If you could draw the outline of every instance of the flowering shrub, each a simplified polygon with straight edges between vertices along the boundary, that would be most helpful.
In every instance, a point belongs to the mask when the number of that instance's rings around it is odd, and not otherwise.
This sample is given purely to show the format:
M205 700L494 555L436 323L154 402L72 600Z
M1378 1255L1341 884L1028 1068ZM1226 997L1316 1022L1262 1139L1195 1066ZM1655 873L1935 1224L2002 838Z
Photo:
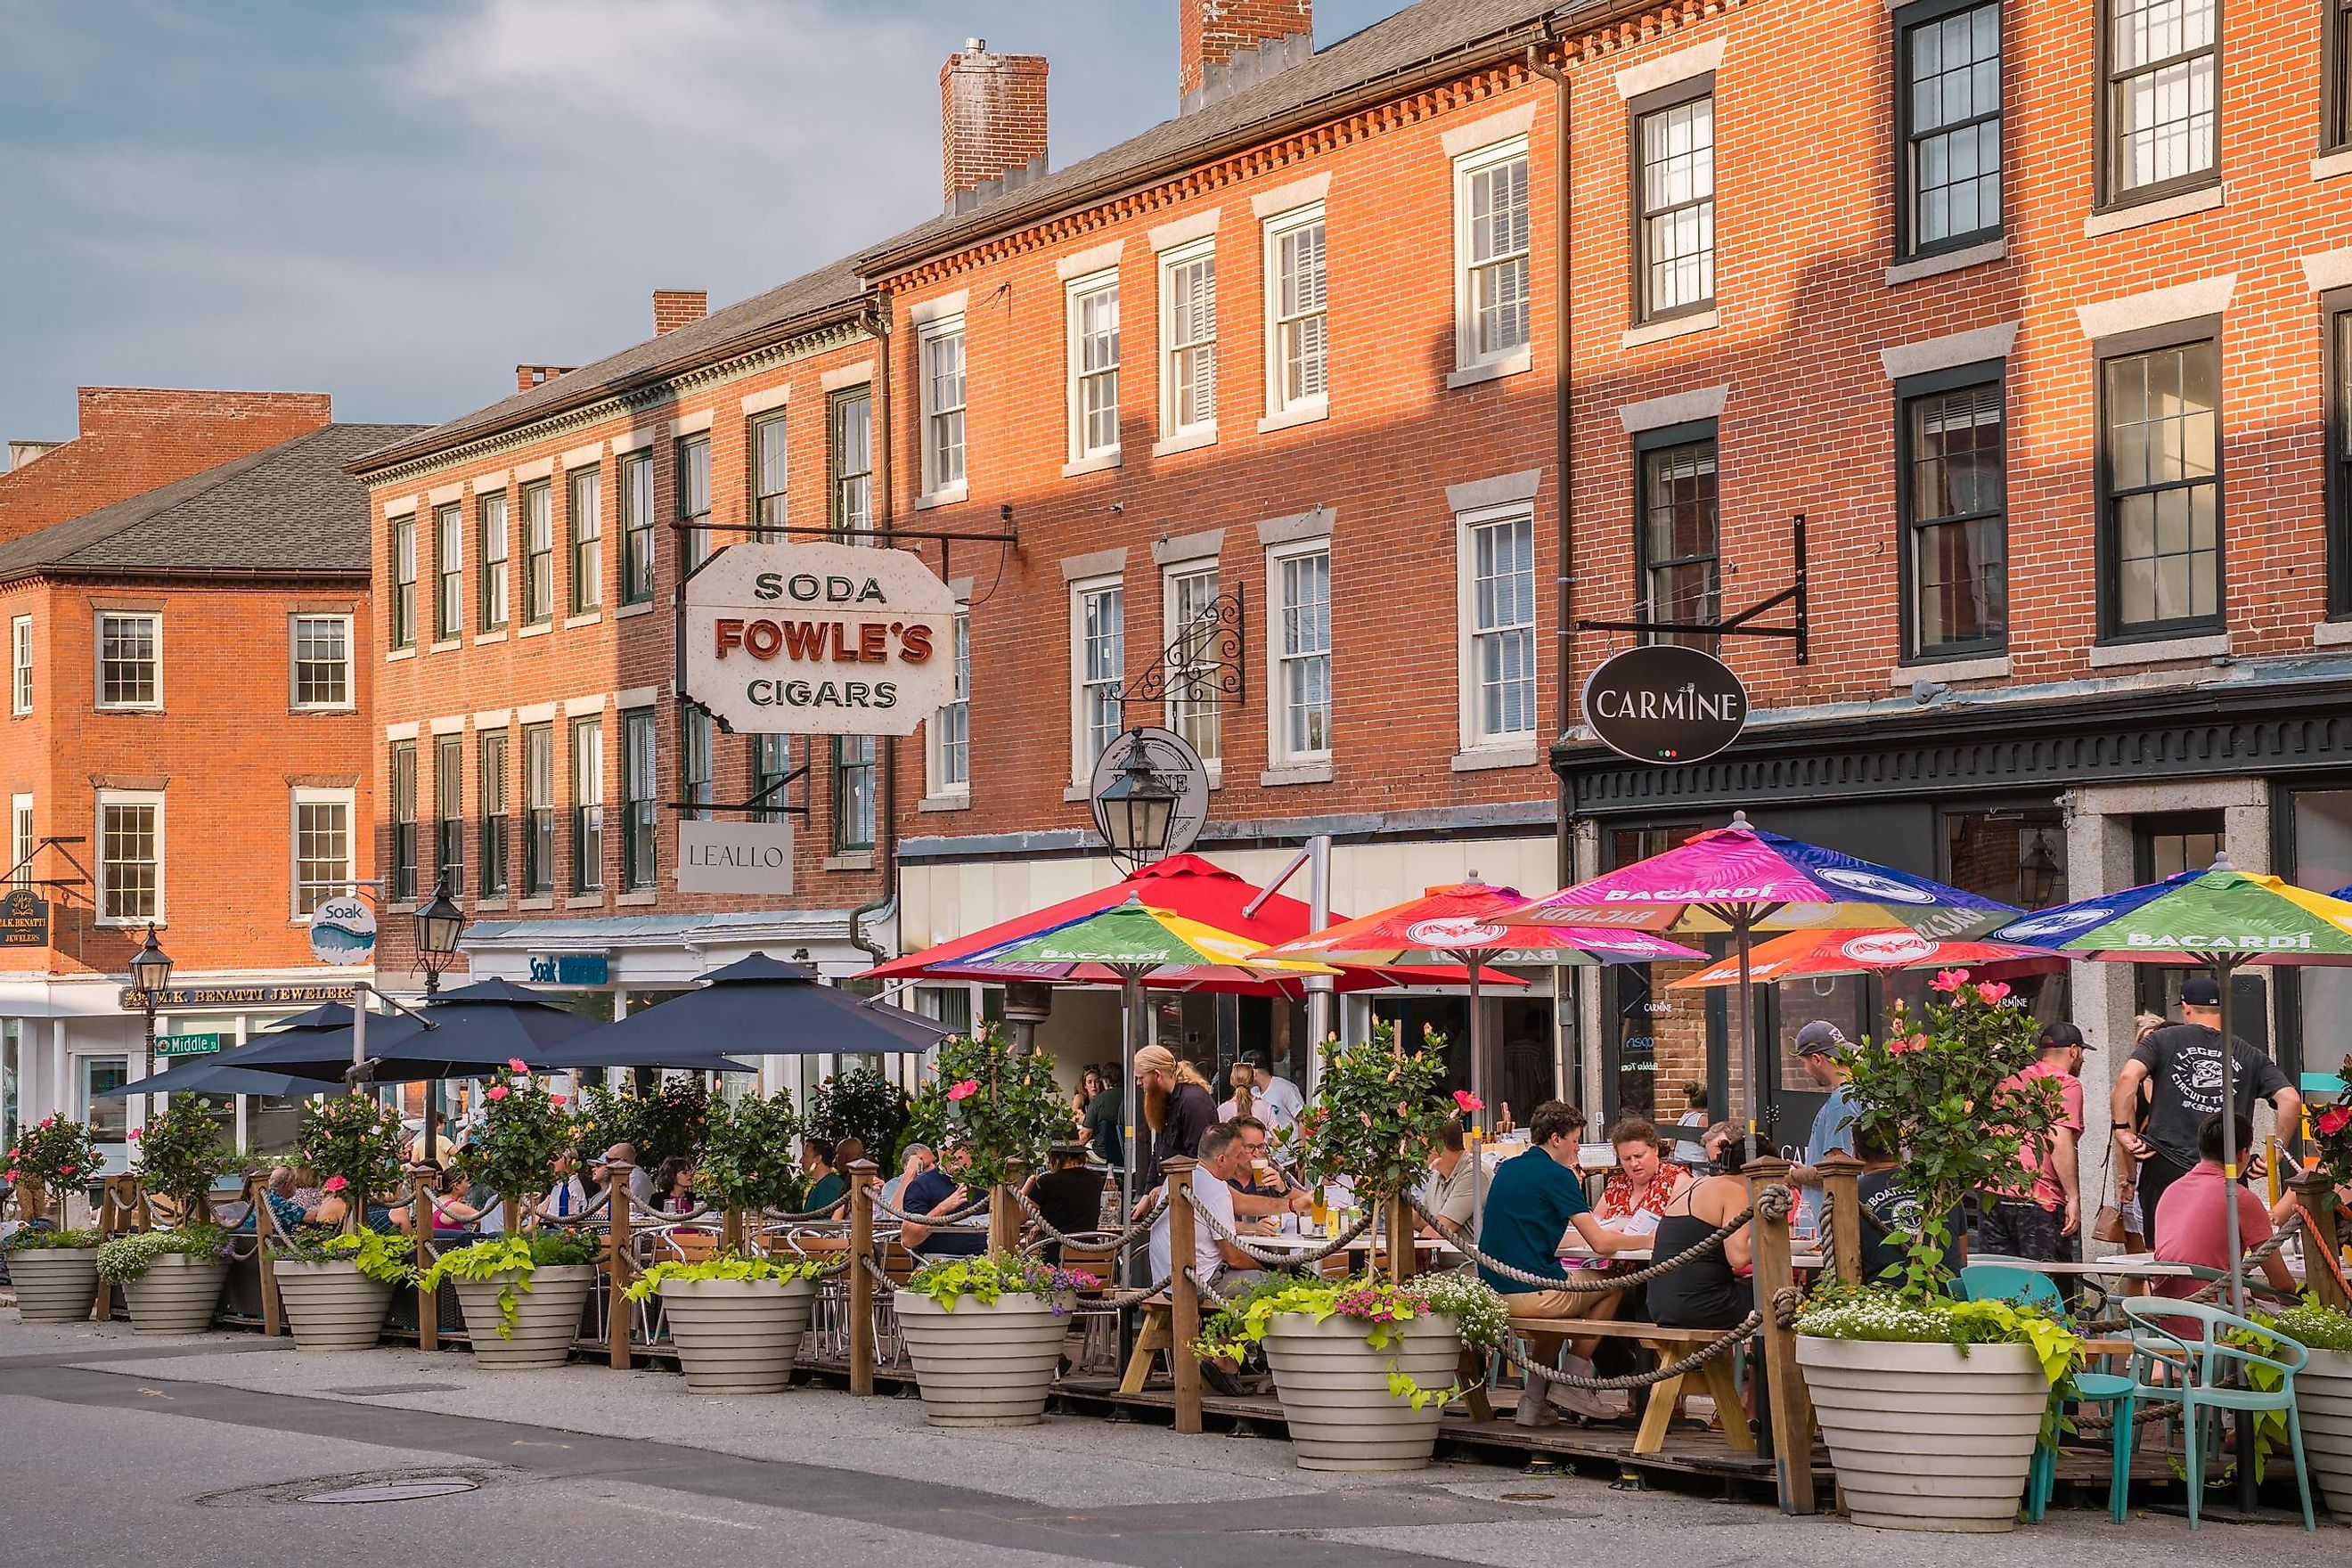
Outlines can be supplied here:
M578 1127L578 1141L592 1152L600 1152L617 1142L627 1142L637 1151L637 1164L651 1171L671 1157L696 1161L704 1142L711 1104L709 1093L698 1078L670 1079L660 1084L649 1094L616 1091L601 1083L588 1085L582 1092Z
M1401 1326L1424 1318L1449 1317L1465 1343L1487 1350L1500 1344L1507 1331L1507 1311L1498 1295L1474 1276L1433 1275L1403 1285L1369 1274L1333 1281L1311 1276L1278 1276L1250 1289L1206 1321L1191 1351L1198 1360L1238 1359L1251 1344L1261 1342L1276 1317L1297 1313L1321 1323L1336 1316L1365 1326L1365 1344L1376 1351L1391 1351L1401 1342ZM1388 1372L1391 1395L1409 1401L1416 1411L1451 1400L1460 1389L1425 1390L1391 1362Z
M170 1231L150 1231L114 1237L99 1247L95 1265L100 1279L114 1283L125 1283L144 1278L155 1258L170 1255L184 1256L203 1261L220 1257L231 1241L228 1231L209 1224L198 1224Z
M1402 1046L1393 1022L1375 1022L1370 1038L1358 1046L1341 1046L1335 1037L1322 1045L1323 1064L1313 1102L1300 1114L1290 1145L1304 1178L1318 1183L1344 1176L1367 1198L1384 1198L1415 1186L1425 1175L1428 1152L1455 1121L1458 1101L1445 1093L1444 1037L1426 1028L1419 1051Z
M484 1113L457 1158L457 1165L470 1178L507 1199L543 1191L550 1185L554 1160L573 1145L575 1134L570 1117L542 1080L533 1078L516 1061L497 1071L495 1081L486 1094Z
M167 1109L131 1135L137 1149L133 1168L150 1194L162 1195L176 1205L184 1219L201 1219L207 1212L207 1198L216 1177L228 1168L230 1153L222 1144L219 1128L212 1117L213 1101L201 1096L176 1094L170 1097Z
M2337 1102L2318 1110L2311 1117L2311 1128L2317 1161L2333 1183L2340 1186L2352 1183L2352 1092ZM2340 1072L2347 1084L2352 1084L2352 1055L2347 1056Z
M1016 1253L993 1253L969 1257L943 1257L926 1263L915 1271L904 1288L932 1301L950 1313L960 1300L969 1298L992 1306L1004 1294L1031 1294L1049 1299L1056 1313L1066 1312L1068 1293L1099 1283L1092 1275L1047 1266L1038 1259Z
M329 1190L341 1191L345 1184L355 1184L364 1191L386 1191L397 1179L397 1163L404 1131L398 1110L362 1093L332 1097L309 1110L297 1141L301 1163L328 1179Z
M2255 1312L2253 1320L2311 1349L2352 1354L2352 1314L2324 1306L2314 1297L2306 1295L2297 1305L2272 1313Z
M25 1130L16 1146L7 1151L7 1177L12 1184L27 1180L37 1182L47 1195L61 1202L66 1192L96 1177L99 1159L88 1124L53 1114Z
M780 1093L767 1100L752 1094L733 1101L719 1100L710 1107L699 1164L696 1190L707 1200L726 1207L797 1209L805 1185L793 1155L793 1144L800 1132L800 1121L787 1094Z
M936 1127L943 1150L962 1149L971 1156L967 1184L983 1187L1007 1181L1015 1163L1031 1172L1042 1169L1049 1144L1070 1131L1069 1107L1055 1078L1051 1059L1041 1053L1016 1054L1002 1030L988 1025L972 1036L948 1037L938 1048L935 1080L925 1088L917 1110L917 1123Z

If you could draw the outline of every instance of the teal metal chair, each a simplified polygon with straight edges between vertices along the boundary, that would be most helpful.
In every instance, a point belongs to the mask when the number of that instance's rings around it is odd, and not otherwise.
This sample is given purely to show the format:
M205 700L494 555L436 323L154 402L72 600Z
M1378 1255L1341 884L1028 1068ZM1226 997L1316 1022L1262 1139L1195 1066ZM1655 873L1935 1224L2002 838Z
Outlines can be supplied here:
M2141 1404L2172 1404L2179 1405L2189 1463L2188 1513L2191 1530L2197 1529L2204 1488L2206 1414L2224 1410L2251 1415L2273 1411L2284 1414L2305 1524L2315 1529L2294 1380L2309 1354L2302 1344L2215 1306L2164 1298L2133 1297L2121 1303L2134 1328L2135 1349L2129 1389L2118 1400L2115 1430L2112 1514L2118 1523L2126 1517L2133 1427ZM2276 1353L2269 1356L2219 1337L2233 1331L2271 1345ZM2251 1373L2258 1367L2277 1373L2279 1386L2267 1390L2252 1386ZM2232 1369L2240 1373L2239 1386L2224 1386L2221 1374ZM2199 1337L2185 1338L2177 1325L2194 1322ZM2160 1371L2168 1380L2151 1384L2146 1375Z
M2063 1321L2072 1318L2060 1289L2049 1276L2017 1263L1973 1263L1963 1267L1957 1279L1957 1293L1964 1300L2003 1300L2042 1309ZM2029 1473L2023 1505L2030 1522L2042 1521L2055 1485L2055 1452L2047 1446L2037 1446ZM2116 1374L2085 1371L2075 1373L2074 1389L2077 1403L2104 1403L2118 1399L2130 1391L2132 1379Z

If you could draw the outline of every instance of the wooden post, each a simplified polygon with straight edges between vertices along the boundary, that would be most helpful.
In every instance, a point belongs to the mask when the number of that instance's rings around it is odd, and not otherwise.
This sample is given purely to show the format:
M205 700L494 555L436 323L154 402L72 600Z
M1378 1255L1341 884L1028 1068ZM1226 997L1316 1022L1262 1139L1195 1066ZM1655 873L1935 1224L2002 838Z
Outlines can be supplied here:
M1381 1199L1381 1224L1385 1229L1390 1277L1399 1285L1413 1279L1417 1268L1413 1215L1407 1196L1402 1191Z
M2294 1180L2293 1186L2307 1216L2305 1247L2305 1286L2322 1305L2342 1311L2352 1309L2335 1269L2326 1267L2326 1260L2341 1260L2342 1253L2335 1187L2326 1173L2315 1167Z
M850 1231L847 1268L849 1381L852 1394L868 1396L875 1393L875 1309L873 1281L865 1266L874 1256L874 1189L878 1167L872 1160L857 1160L848 1165Z
M429 1352L438 1351L437 1291L420 1282L433 1261L434 1215L429 1194L430 1184L438 1172L433 1165L417 1163L407 1167L412 1181L411 1222L415 1267L420 1281L417 1288L419 1350Z
M269 1206L267 1172L257 1170L247 1173L245 1189L255 1230L257 1261L265 1338L277 1337L284 1332L283 1313L277 1285L271 1243L276 1229L274 1210Z
M607 1328L609 1363L614 1369L625 1371L631 1367L630 1303L623 1297L632 1277L631 1239L632 1209L629 1179L635 1169L633 1163L615 1160L608 1168L609 1190L608 1273L610 1291Z
M1008 1165L1006 1181L991 1186L989 1199L987 1247L992 1254L1011 1254L1017 1251L1022 1226L1022 1214L1014 1195L1026 1173L1017 1161Z
M1180 1155L1163 1163L1168 1196L1169 1235L1171 1246L1171 1347L1169 1353L1174 1384L1175 1430L1181 1434L1199 1434L1202 1429L1200 1365L1190 1349L1201 1331L1201 1313L1198 1286L1190 1271L1196 1260L1196 1226L1190 1178L1198 1162Z
M1830 1217L1833 1254L1828 1260L1837 1278L1845 1284L1862 1284L1861 1245L1863 1226L1857 1184L1863 1163L1843 1151L1835 1151L1823 1159L1816 1168L1822 1175L1825 1214Z
M1751 1201L1759 1210L1750 1226L1753 1241L1755 1300L1763 1319L1761 1331L1769 1397L1766 1423L1773 1446L1780 1505L1785 1513L1809 1515L1817 1512L1812 1460L1812 1414L1801 1371L1795 1363L1795 1331L1780 1327L1773 1303L1780 1290L1794 1287L1789 1218L1769 1217L1761 1212L1760 1197L1769 1188L1787 1184L1791 1163L1776 1157L1752 1160L1743 1169ZM1738 1418L1736 1409L1723 1414L1726 1422ZM1843 1212L1840 1229L1847 1228Z

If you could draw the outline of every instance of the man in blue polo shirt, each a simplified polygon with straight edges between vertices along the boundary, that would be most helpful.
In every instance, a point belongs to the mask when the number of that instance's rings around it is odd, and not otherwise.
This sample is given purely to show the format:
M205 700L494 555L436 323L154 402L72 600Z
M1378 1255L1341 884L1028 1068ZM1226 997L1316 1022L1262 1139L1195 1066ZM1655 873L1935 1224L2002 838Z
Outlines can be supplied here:
M1593 1217L1578 1166L1579 1136L1586 1122L1582 1112L1563 1102L1551 1100L1538 1106L1528 1122L1530 1150L1500 1163L1487 1187L1479 1237L1483 1253L1515 1270L1566 1283L1568 1276L1559 1260L1559 1249L1570 1228L1594 1252L1607 1255L1643 1241L1604 1227ZM1592 1299L1591 1295L1542 1288L1496 1272L1481 1262L1480 1276L1502 1296L1513 1314L1545 1317L1580 1317ZM1560 1418L1553 1404L1581 1415L1606 1416L1614 1414L1586 1391L1568 1389L1531 1376L1515 1412L1517 1424L1532 1427L1554 1424ZM1562 1335L1527 1335L1531 1361L1545 1366L1558 1365ZM1571 1357L1569 1371L1591 1375L1589 1359Z

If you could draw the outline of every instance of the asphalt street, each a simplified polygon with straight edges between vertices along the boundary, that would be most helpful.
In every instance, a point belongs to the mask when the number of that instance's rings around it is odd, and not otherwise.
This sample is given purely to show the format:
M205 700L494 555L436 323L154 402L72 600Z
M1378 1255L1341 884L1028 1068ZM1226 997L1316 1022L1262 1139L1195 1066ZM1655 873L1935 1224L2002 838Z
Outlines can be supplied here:
M1039 1427L982 1433L929 1430L915 1402L804 1388L766 1398L698 1398L673 1374L578 1365L545 1373L484 1373L463 1352L306 1355L249 1337L141 1339L122 1325L31 1328L0 1321L0 1562L90 1568L168 1560L177 1568L274 1568L279 1564L557 1564L658 1568L685 1552L740 1565L950 1563L969 1568L1083 1562L1160 1568L1609 1562L1711 1568L1900 1563L1905 1568L1997 1568L2055 1561L2142 1565L2215 1554L2242 1568L2344 1560L2346 1531L2216 1524L2192 1538L2180 1520L2152 1513L2116 1528L2097 1511L2062 1511L2044 1526L1996 1539L1896 1535L1686 1492L1614 1493L1599 1480L1461 1463L1403 1477L1316 1477L1294 1468L1286 1444L1246 1436L1180 1437L1162 1427L1056 1415ZM385 1484L431 1495L370 1501Z

